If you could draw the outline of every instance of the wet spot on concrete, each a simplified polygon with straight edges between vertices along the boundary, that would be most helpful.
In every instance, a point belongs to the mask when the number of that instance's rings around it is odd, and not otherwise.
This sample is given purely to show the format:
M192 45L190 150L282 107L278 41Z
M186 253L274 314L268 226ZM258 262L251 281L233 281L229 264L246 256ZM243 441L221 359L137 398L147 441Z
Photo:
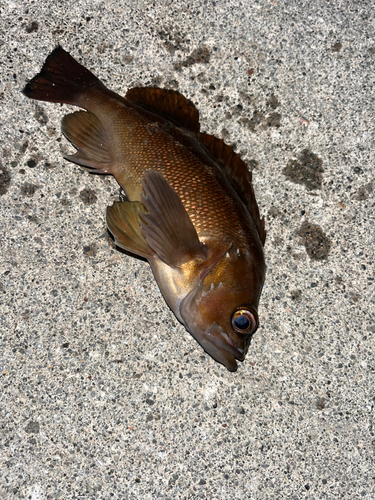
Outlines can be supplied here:
M171 80L166 81L165 86L165 88L170 89L177 90L179 88L179 84L177 80L173 79Z
M367 200L371 194L372 194L374 189L373 184L372 182L369 183L361 187L354 193L353 198L354 200L361 201Z
M339 52L342 48L342 44L338 42L334 44L331 49L333 53L334 52Z
M34 184L25 182L27 183L25 183L23 184L20 189L23 196L25 196L29 197L33 196L38 186Z
M16 143L15 146L20 152L22 154L24 154L26 151L28 147L28 140L27 140L22 143L23 144Z
M28 433L32 433L36 434L40 432L40 425L38 422L34 421L30 421L25 428L25 431Z
M96 203L97 199L96 191L86 188L79 193L80 200L81 199L85 205L91 205L95 203Z
M56 165L54 164L48 163L50 162L45 162L44 165L45 168L48 169L52 169L56 167Z
M44 125L48 123L48 118L44 111L44 110L41 106L37 105L36 106L34 115L36 119L40 124Z
M321 189L322 185L322 175L324 171L322 160L316 155L306 148L300 153L298 160L290 160L287 165L283 170L284 175L291 181L297 184L304 184L308 190Z
M253 96L246 93L242 91L239 91L239 96L242 102L249 105L253 103L254 99L254 97Z
M124 55L122 59L125 64L130 64L134 60L134 56L130 55Z
M246 117L242 117L239 121L247 127L253 132L255 132L255 129L258 127L262 130L272 127L279 128L281 125L281 121L282 115L275 112L270 114L266 116L264 113L257 109L255 109L253 115L250 119Z
M28 33L32 33L38 31L39 26L38 22L34 21L31 22L31 23L26 26L26 32Z
M250 119L246 117L241 117L240 121L253 132L255 132L255 128L263 122L265 118L265 116L263 113L256 109L253 114L252 118Z
M0 195L5 195L8 190L10 185L11 179L11 177L7 168L0 165Z
M302 296L302 294L301 290L292 290L291 292L290 290L291 299L294 301L300 300Z
M152 78L151 79L151 86L156 87L160 87L162 86L163 78L159 75Z
M61 205L66 206L67 206L71 205L71 201L68 198L64 197L60 199L60 201Z
M204 63L205 64L209 62L210 58L210 52L208 48L204 46L203 46L194 50L188 57L186 61L187 66L194 64L200 63Z
M273 206L269 209L268 214L269 216L273 218L282 217L283 215L283 214L277 207Z
M322 398L318 398L316 402L316 407L318 410L322 410L326 407L326 403L324 399Z
M97 253L97 249L95 244L91 244L83 247L83 252L85 256L90 257L94 257Z
M278 247L282 245L283 245L284 241L281 237L277 236L275 236L272 241L273 246Z
M173 28L169 28L163 29L158 31L158 35L163 42L166 49L171 55L175 54L176 50L183 50L185 43L190 41L185 39L184 35L177 31Z
M202 63L205 64L209 62L210 58L210 52L208 48L204 46L203 46L194 50L184 61L178 62L174 65L174 69L178 70L184 67L188 67L198 63Z
M355 303L359 302L361 299L361 295L356 292L349 292L349 296L352 302Z
M325 234L319 225L313 224L307 221L305 221L297 232L297 234L301 237L307 253L312 260L319 261L327 259L331 248L332 242Z
M275 112L270 114L265 118L264 123L265 127L272 127L279 128L281 125L281 121L282 115L279 113Z
M267 100L267 106L275 110L280 104L280 103L277 97L273 95Z
M259 162L257 160L253 159L252 159L248 161L247 164L250 170L251 171L252 171L259 168Z

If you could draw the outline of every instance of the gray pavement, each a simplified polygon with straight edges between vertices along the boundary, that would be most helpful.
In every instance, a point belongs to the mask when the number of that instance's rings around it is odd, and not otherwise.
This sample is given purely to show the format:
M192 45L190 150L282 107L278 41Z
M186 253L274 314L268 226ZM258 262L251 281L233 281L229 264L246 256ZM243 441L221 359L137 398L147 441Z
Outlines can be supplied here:
M20 2L0 2L1 121L0 200L0 275L0 499L65 499L375 499L374 207L375 203L374 152L375 15L372 1L181 1L112 1ZM236 148L251 167L261 213L265 214L268 234L265 250L268 270L259 312L261 322L246 359L233 374L211 359L177 321L164 302L147 264L116 251L105 229L105 209L119 194L114 178L93 176L62 159L62 153L73 151L60 132L60 119L71 107L29 101L20 92L26 81L38 72L46 56L59 43L121 95L134 85L153 85L177 89L198 105L203 130L217 135Z

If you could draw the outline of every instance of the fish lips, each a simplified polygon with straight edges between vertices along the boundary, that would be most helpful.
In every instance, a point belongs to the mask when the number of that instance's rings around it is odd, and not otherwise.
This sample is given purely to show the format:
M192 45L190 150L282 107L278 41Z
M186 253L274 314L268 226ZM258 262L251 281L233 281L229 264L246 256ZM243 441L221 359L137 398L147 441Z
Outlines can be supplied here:
M225 330L218 324L215 321L211 326L204 331L188 328L188 330L192 335L212 358L221 363L230 371L236 371L238 367L237 364L236 359L242 361L244 360L247 351L245 341L244 344L244 349L235 346L234 342Z

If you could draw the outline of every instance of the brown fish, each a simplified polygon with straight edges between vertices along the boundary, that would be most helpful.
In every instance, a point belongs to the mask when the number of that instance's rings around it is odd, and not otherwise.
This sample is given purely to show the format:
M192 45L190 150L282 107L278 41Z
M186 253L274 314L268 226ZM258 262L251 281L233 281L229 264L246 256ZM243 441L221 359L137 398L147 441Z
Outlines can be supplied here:
M58 46L47 59L40 73L27 84L23 93L33 99L75 105L87 110L66 115L62 121L62 131L78 152L65 158L98 174L112 174L125 192L126 198L107 208L107 224L118 246L148 260L164 298L178 319L209 354L232 371L237 369L236 360L244 360L252 336L258 325L257 309L265 275L263 248L265 240L264 219L260 220L259 212L247 167L237 154L221 140L199 131L199 114L195 106L178 92L156 88L134 88L129 90L124 98L109 90L91 73Z

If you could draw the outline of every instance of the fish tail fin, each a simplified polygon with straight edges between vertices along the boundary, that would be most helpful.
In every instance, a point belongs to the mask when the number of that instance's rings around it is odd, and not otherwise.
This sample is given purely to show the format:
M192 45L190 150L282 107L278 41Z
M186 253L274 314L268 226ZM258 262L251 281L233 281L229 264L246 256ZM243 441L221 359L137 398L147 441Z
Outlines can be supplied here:
M47 58L40 72L31 81L27 83L22 93L30 98L50 102L71 104L81 106L82 96L91 87L106 89L97 77L79 63L67 52L61 46L57 46Z

